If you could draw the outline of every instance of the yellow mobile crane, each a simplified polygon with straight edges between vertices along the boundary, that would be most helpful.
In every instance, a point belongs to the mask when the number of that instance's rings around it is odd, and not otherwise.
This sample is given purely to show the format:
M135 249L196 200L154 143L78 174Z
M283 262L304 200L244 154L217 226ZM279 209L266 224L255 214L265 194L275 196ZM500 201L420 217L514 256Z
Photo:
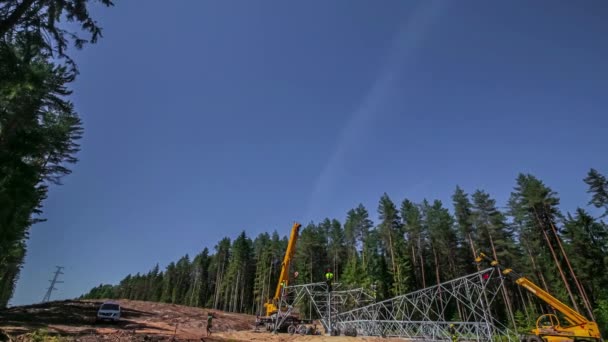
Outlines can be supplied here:
M563 342L586 341L603 341L598 327L597 323L588 319L541 288L524 276L518 274L508 267L502 271L502 274L507 275L515 279L515 283L528 291L552 307L563 315L568 324L567 326L562 326L557 316L553 314L545 314L540 316L536 322L536 327L530 331L530 335L522 339L523 342ZM490 261L491 266L498 267L498 261L489 259L483 252L475 260L478 264L484 259Z
M279 309L277 306L278 305L283 287L288 286L289 278L289 268L294 255L300 227L301 229L301 224L296 222L293 226L291 230L291 234L288 243L287 249L284 258L280 275L276 289L274 297L270 300L264 305L266 309L266 317L269 317L275 313L277 313Z

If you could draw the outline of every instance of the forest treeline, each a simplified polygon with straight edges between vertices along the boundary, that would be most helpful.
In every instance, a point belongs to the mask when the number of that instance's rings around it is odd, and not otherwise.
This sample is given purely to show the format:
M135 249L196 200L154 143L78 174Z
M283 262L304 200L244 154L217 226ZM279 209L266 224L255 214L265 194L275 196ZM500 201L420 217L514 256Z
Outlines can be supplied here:
M388 298L475 272L474 258L478 250L528 276L540 286L586 315L606 325L608 321L608 275L606 269L608 246L608 224L603 220L608 214L608 179L592 168L584 179L590 195L591 212L604 212L597 218L584 208L579 207L572 213L560 212L558 195L539 179L530 174L520 174L506 206L500 209L491 195L481 189L468 194L464 189L456 186L451 203L424 200L418 204L407 199L395 203L386 193L380 199L374 214L361 204L348 212L344 221L328 218L318 223L311 222L301 229L294 262L290 271L292 284L322 281L325 269L331 266L337 282L367 287L376 284L378 299ZM275 232L251 238L244 231L233 240L227 237L219 241L212 252L206 248L192 259L188 254L161 270L157 264L150 272L127 275L118 285L100 285L81 297L86 299L117 298L152 301L198 306L236 312L264 314L263 303L274 294L288 238ZM546 307L526 292L508 282L502 300L500 319L512 326L529 326ZM292 278L297 270L298 278Z
M90 16L86 0L6 0L0 2L0 308L5 307L12 296L25 255L28 232L32 225L43 220L42 213L43 202L51 185L59 185L62 177L70 173L69 166L77 161L76 154L80 148L78 141L83 133L81 121L72 103L68 98L71 93L69 86L75 79L78 73L77 66L66 52L71 45L79 49L89 43L95 43L101 35L101 28ZM81 26L76 32L68 31L62 25L65 20ZM112 6L111 0L97 0L103 6Z

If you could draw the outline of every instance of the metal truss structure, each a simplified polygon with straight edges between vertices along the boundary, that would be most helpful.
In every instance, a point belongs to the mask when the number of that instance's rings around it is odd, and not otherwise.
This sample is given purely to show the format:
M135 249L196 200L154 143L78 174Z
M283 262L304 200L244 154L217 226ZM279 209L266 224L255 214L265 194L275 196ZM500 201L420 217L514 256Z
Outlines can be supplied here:
M313 307L327 333L354 332L358 335L408 338L409 340L440 341L450 341L453 334L461 341L517 341L517 336L493 316L493 303L500 296L503 284L503 279L495 268L489 268L479 272L376 303L373 297L363 289L342 289L341 284L334 284L334 290L329 293L325 282L284 287L280 306L289 308L279 317L281 325L290 314L297 312L299 307L307 303Z
M326 282L288 286L283 289L282 295L280 303L280 307L287 307L287 311L280 314L279 323L276 327L281 326L286 319L291 315L297 312L305 304L309 304L314 310L314 318L318 318L326 331L330 331L330 327L335 326L332 322L339 313L348 311L374 303L374 297L362 288L349 289L343 288L342 284L338 283L333 284L331 293L328 290L328 286Z
M337 328L343 331L355 329L359 335L391 337L400 337L412 340L437 341L450 341L453 334L461 341L517 341L517 336L493 316L492 306L502 290L503 279L495 268L489 268L479 272L363 307L340 313L336 317L335 322ZM449 325L453 326L452 333Z

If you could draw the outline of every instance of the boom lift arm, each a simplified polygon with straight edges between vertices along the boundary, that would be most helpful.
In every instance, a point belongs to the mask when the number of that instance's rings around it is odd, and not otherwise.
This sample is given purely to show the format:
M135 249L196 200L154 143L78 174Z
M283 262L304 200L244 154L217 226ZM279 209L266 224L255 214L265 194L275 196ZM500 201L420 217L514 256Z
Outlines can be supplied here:
M562 302L524 276L518 274L508 267L502 271L502 275L507 275L513 278L516 284L522 287L549 305L562 314L571 325L567 327L562 327L557 317L551 314L542 316L537 319L537 328L532 330L532 334L542 338L548 342L555 341L575 341L574 337L583 338L587 338L591 340L602 341L601 335L598 326L596 322L589 320L578 312ZM482 259L489 260L492 266L498 267L498 261L489 259L484 253L480 253L475 262L480 263ZM551 323L548 327L539 323L544 319L548 319ZM569 338L565 340L564 337Z
M291 234L288 243L287 249L284 258L280 275L276 289L273 299L265 304L266 312L266 316L269 316L278 311L277 305L279 301L281 294L282 288L288 285L289 277L289 268L294 255L299 231L301 224L296 222L293 226L291 230Z

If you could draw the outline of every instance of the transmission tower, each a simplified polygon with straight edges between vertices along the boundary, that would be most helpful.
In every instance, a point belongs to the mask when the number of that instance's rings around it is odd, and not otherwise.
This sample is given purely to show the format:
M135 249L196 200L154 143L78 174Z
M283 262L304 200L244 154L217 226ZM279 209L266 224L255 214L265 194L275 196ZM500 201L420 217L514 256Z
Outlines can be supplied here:
M57 290L54 286L59 283L63 283L63 281L58 281L59 274L60 275L65 273L61 272L61 271L64 267L60 266L56 266L56 270L53 279L48 281L51 283L42 301L43 303L49 301L53 290Z

